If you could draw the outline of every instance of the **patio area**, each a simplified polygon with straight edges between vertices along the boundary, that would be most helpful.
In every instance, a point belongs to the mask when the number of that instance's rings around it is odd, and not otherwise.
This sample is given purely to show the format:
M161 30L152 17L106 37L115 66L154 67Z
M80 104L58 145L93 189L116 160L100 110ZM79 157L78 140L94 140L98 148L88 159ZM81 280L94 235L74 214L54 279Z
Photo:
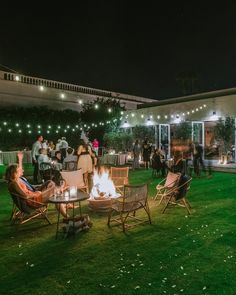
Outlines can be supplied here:
M236 180L236 174L228 173L214 172L212 178L194 178L188 196L190 202L192 206L192 214L188 215L184 208L168 208L165 214L161 214L161 209L153 199L155 195L155 187L161 180L151 177L152 170L130 171L130 184L138 184L149 182L149 198L153 225L144 224L131 229L125 234L117 227L107 228L107 214L94 213L89 210L86 201L82 205L84 214L88 211L94 226L87 232L79 234L73 239L61 239L55 240L56 214L54 207L50 204L49 217L53 224L48 226L44 221L37 220L18 227L10 225L9 219L12 205L5 183L0 182L0 208L1 246L0 269L1 279L0 294L7 294L79 294L96 294L215 294L235 294L236 286L234 275L236 268L235 238L236 228L236 214L235 210L236 198L234 192Z

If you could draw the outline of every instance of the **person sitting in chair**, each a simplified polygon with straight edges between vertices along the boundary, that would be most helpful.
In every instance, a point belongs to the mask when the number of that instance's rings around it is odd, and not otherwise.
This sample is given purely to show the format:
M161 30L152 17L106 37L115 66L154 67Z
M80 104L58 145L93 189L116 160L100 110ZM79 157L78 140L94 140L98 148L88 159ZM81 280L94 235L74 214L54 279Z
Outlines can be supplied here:
M182 152L176 152L174 155L174 162L172 166L171 166L169 170L174 173L181 173L183 176L185 173L184 164Z
M77 166L78 156L74 154L74 149L70 147L68 147L67 150L67 156L64 158L63 163L63 167L64 171L67 167L66 167L68 162L74 162L76 163L76 167L77 169ZM76 169L72 169L75 170L76 170Z
M19 164L12 164L7 167L6 171L5 178L8 182L8 187L9 191L17 194L22 196L23 198L27 199L27 204L32 207L37 207L37 204L32 201L34 201L46 204L48 203L50 197L54 195L55 186L54 182L49 180L41 185L37 186L33 186L29 183L27 179L23 177L23 170L22 163L23 155L22 153L18 153ZM68 218L69 216L66 211L66 205L62 204L56 207L65 218Z
M43 180L47 179L51 179L52 180L58 185L60 185L60 183L61 177L60 172L56 162L52 161L51 158L49 158L47 154L47 150L43 148L42 147L39 151L39 155L38 160L39 170L41 174L41 176Z

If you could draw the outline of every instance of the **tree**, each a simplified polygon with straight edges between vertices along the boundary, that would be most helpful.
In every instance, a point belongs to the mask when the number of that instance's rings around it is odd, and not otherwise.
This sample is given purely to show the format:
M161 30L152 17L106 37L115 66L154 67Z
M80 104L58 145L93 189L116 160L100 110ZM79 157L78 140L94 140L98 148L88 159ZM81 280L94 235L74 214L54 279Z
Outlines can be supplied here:
M155 129L153 127L141 126L135 126L132 130L132 132L134 139L138 139L139 141L143 141L146 137L151 143L155 142Z
M119 101L111 99L107 99L97 98L97 100L83 105L83 108L80 114L83 125L86 132L87 132L90 139L97 138L102 141L105 133L111 132L115 132L119 129L120 121L121 112L124 111L124 107L121 106Z
M0 133L1 135L0 150L15 150L27 148L31 148L32 144L35 140L36 136L40 133L47 139L56 142L60 137L65 136L71 146L76 147L78 146L81 132L80 127L80 114L76 111L67 109L65 110L56 110L50 109L46 106L42 106L38 107L22 107L0 108Z
M134 139L132 134L129 134L125 132L109 132L104 135L104 144L110 148L114 149L118 152L119 151L126 151L131 149L133 143L133 139Z
M190 123L188 122L182 122L179 124L175 125L174 134L173 133L173 138L176 139L186 140L191 138L192 128Z
M228 116L228 117L225 118L225 120L221 119L219 119L214 129L214 131L216 139L220 141L223 149L225 153L230 150L231 145L233 145L235 140L235 123L234 118Z

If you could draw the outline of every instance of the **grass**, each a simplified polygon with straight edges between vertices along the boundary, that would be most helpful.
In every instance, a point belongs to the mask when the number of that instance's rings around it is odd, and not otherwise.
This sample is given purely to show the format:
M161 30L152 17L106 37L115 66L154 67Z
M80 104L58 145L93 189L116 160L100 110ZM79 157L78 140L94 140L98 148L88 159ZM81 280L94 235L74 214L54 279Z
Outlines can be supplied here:
M55 240L56 223L56 213L52 205L49 211L49 217L53 222L52 226L43 221L37 220L18 227L10 225L9 218L11 210L11 201L4 183L0 184L0 227L1 242L0 273L1 277L0 294L134 294L228 294L236 294L236 283L235 279L236 263L236 223L235 196L236 174L222 173L215 173L212 179L194 179L189 194L189 199L193 208L191 213L188 217L184 208L175 208L167 209L166 214L160 214L161 210L152 199L155 193L155 186L161 179L151 179L151 171L142 170L130 173L130 181L134 184L150 181L150 202L153 225L141 225L129 230L127 234L123 234L118 227L108 228L106 224L107 219L106 215L89 212L93 225L88 232L79 234L73 239L61 239ZM82 208L84 213L88 212L86 201Z

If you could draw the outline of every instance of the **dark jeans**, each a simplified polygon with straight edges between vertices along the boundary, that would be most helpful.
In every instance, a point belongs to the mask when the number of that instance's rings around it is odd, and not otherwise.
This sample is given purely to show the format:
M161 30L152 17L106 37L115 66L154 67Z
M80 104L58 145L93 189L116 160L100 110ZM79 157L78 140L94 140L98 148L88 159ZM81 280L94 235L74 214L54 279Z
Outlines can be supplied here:
M38 183L38 179L39 167L38 162L33 162L34 169L33 174L33 179L34 183L38 184L36 183Z
M196 159L196 156L193 160L194 172L197 176L200 176L200 164L201 166L203 171L205 171L205 166L202 158L201 157L197 157Z
M62 148L60 149L61 155L61 157L62 163L63 161L66 156L66 150L68 149L64 148Z

